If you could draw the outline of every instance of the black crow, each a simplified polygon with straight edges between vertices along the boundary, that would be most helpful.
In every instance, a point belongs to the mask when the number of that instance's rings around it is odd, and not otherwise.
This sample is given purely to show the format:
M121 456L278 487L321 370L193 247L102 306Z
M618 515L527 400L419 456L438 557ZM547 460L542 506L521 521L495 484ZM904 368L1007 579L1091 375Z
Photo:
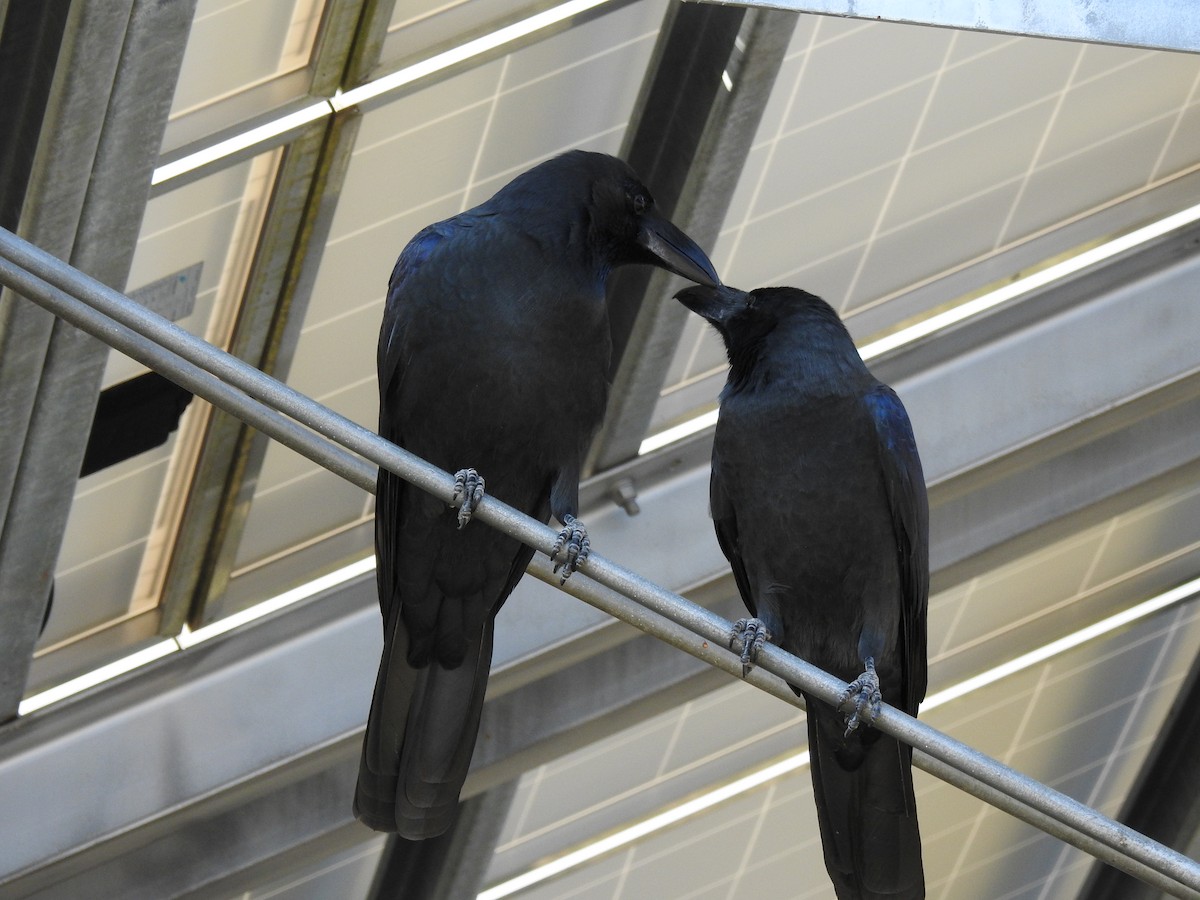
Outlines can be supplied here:
M923 866L911 771L911 748L873 728L857 726L877 715L881 698L915 716L927 685L928 506L922 469L908 416L896 393L870 375L837 313L820 298L794 288L762 288L749 293L726 287L690 287L676 297L715 326L725 343L731 367L721 400L712 458L710 502L716 533L752 619L740 620L733 635L742 642L745 666L766 639L852 684L842 704L852 710L849 719L823 702L805 695L813 784L827 870L839 898L923 898Z
M436 499L382 469L378 475L376 519L377 584L384 626L384 648L365 735L354 807L356 816L373 828L416 840L441 834L451 825L475 743L492 654L494 617L523 574L533 550L487 526L464 527L483 494L483 474L491 495L545 522L553 515L564 527L556 554L564 580L588 554L586 530L576 518L581 461L606 409L611 340L605 294L606 279L616 267L635 262L655 265L701 283L719 283L711 263L696 244L655 210L651 195L627 164L609 155L573 150L521 174L479 206L423 229L405 247L392 271L378 348L381 436L456 474L462 505L457 515Z

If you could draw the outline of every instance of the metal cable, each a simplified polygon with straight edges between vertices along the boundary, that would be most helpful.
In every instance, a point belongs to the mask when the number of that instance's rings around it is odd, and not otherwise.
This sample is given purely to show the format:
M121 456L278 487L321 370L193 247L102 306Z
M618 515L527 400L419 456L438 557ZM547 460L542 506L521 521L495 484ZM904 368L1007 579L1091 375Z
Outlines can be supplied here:
M165 375L197 394L364 489L374 490L373 462L449 503L453 494L453 478L443 471L202 340L4 229L0 229L0 281L67 321ZM874 726L912 745L917 766L1174 896L1200 898L1200 864L885 704ZM741 675L740 659L726 649L730 622L593 553L579 570L595 581L575 576L562 589L731 674ZM836 706L847 684L773 645L765 645L746 681L795 705L802 705L786 685L791 684ZM486 495L473 516L548 555L558 532ZM537 558L528 570L546 582L557 585L547 559Z

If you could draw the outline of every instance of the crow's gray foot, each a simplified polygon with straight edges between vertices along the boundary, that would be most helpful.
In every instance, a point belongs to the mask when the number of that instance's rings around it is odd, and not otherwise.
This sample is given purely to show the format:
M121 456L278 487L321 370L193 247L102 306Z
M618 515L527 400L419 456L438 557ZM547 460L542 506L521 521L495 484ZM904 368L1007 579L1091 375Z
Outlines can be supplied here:
M881 710L882 699L879 682L873 659L869 657L865 660L865 671L848 686L839 703L840 708L852 703L852 710L847 719L847 727L845 733L847 737L863 722L870 724L877 718Z
M474 468L467 468L458 471L455 475L453 502L457 502L461 499L461 504L458 509L458 526L460 530L470 521L476 507L484 495L485 481Z
M747 675L753 667L759 652L764 643L771 639L770 633L762 620L755 618L740 618L734 625L730 634L729 645L733 650L736 642L741 642L741 657L743 677Z
M551 559L556 561L553 571L557 573L562 570L560 585L565 582L587 558L590 552L590 543L585 525L573 516L567 515L563 520L564 527L559 534L550 555ZM559 560L560 552L564 557Z

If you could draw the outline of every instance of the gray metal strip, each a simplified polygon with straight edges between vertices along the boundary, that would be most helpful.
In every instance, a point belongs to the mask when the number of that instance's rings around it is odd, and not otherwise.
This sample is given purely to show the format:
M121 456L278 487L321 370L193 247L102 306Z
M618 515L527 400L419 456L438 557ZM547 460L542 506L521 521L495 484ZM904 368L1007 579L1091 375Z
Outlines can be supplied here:
M103 5L73 4L67 17L58 66L44 113L18 231L27 238L63 258L69 258L86 187L93 166L104 112L119 58L120 39L128 20L131 1ZM42 309L20 301L7 290L0 290L0 515L7 517L54 319ZM13 697L20 698L32 633L35 637L43 612L27 602L15 609L13 595L0 594L0 681L0 722L16 709ZM77 72L87 71L87 77L69 77L73 60L78 62ZM56 130L59 140L50 139Z
M42 136L46 152L35 167L34 184L25 202L30 213L29 233L109 284L123 284L130 265L159 142L162 135L195 1L165 4L136 0L131 4L74 4L72 15ZM0 545L0 614L4 619L4 671L0 675L0 720L14 714L22 692L67 517L108 350L104 345L62 323L10 300L5 312L4 341L23 349L1 364L0 393L18 408L3 417L13 427L0 452L8 467L19 460L10 480L11 487Z

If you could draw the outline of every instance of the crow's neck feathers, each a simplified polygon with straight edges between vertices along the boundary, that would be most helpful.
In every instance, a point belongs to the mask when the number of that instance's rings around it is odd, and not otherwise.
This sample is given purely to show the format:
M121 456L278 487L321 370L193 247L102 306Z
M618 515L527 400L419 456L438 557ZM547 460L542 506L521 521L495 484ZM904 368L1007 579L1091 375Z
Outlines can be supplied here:
M815 396L839 394L858 389L862 379L871 377L843 323L832 308L815 296L805 295L804 299L791 301L784 307L763 305L749 311L723 331L731 369L723 397L774 386Z

